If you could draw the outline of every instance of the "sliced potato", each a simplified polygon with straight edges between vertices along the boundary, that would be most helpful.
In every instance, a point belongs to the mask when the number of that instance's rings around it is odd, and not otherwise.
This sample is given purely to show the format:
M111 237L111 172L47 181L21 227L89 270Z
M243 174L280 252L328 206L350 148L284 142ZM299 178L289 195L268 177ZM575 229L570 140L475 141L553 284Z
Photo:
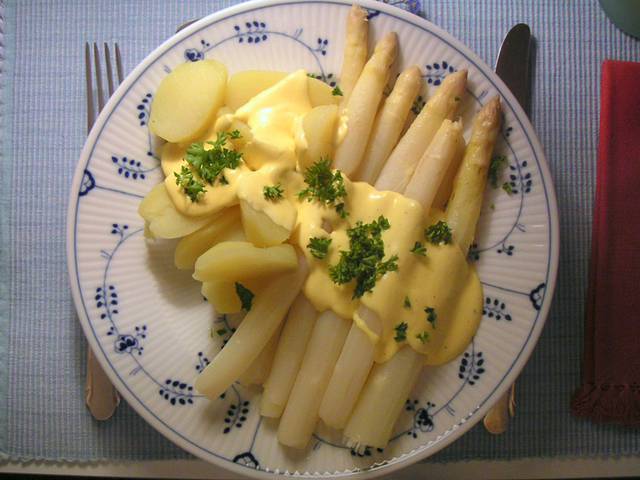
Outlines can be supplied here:
M186 156L186 151L193 142L202 142L215 141L220 130L231 131L235 129L239 130L242 136L238 139L231 139L226 146L228 149L232 143L234 149L238 149L251 139L251 132L248 126L242 122L235 120L227 124L223 123L224 128L218 128L219 124L216 122L206 127L203 133L196 138L190 141L181 143L165 143L162 148L161 153L161 167L165 177L173 177L173 172L178 171L184 162L182 162ZM218 115L222 112L230 113L228 107L223 107L218 110ZM213 148L209 145L205 145L205 149Z
M327 84L321 80L315 78L309 77L309 96L312 106L331 105L338 105L343 97L337 96L332 93L333 89Z
M322 158L332 158L334 149L334 139L336 127L338 120L338 109L337 105L322 105L314 108L303 118L303 128L307 143L307 149L301 160L300 166L302 171Z
M167 239L183 237L192 233L198 230L211 221L212 216L194 217L186 216L179 212L175 207L169 196L164 183L155 186L140 203L138 210L139 215L144 218L147 231L144 235L150 234L152 238L163 238Z
M196 259L214 245L219 238L230 229L241 227L240 222L240 213L238 207L232 207L213 217L210 223L198 230L186 236L179 241L174 252L174 261L177 268L184 270L192 269L195 265Z
M161 158L161 167L165 177L172 176L174 171L178 171L181 163L185 156L188 145L184 144L171 143L167 143L162 147Z
M225 97L225 105L235 111L253 97L264 90L274 85L289 74L285 72L249 70L237 73L231 76L227 85ZM332 95L332 88L328 85L320 80L309 77L309 97L312 105L315 106L333 104L338 104L341 97Z
M251 242L230 241L219 243L211 248L196 260L194 278L199 281L220 280L236 281L294 270L298 264L295 251L292 245L286 244L263 248L255 247Z
M170 142L183 142L196 138L203 133L212 122L218 109L223 105L227 78L227 71L225 65L213 60L205 60L196 62L187 62L177 67L163 79L159 86L152 103L149 124L150 130L156 135Z
M240 203L242 223L246 237L250 242L259 247L267 247L281 244L289 238L291 231L273 221L266 213L256 210L243 200Z
M214 307L216 312L222 314L229 314L241 312L242 307L241 302L236 290L235 281L219 280L212 280L203 282L201 289L201 293ZM267 283L271 281L271 277L262 277L264 278L247 279L240 282L255 295L258 296Z
M202 283L201 293L214 307L217 313L226 314L236 313L241 311L241 302L236 291L235 282L223 280L211 280Z

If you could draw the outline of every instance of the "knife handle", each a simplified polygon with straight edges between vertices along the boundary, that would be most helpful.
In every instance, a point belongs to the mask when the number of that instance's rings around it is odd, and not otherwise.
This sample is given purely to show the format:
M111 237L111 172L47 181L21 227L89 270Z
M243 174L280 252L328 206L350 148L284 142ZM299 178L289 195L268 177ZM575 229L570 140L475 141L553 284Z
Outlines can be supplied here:
M94 418L101 421L108 420L114 413L119 404L120 400L119 394L108 378L92 351L91 347L87 345L87 354L86 365L87 367L85 389L85 401L88 408Z

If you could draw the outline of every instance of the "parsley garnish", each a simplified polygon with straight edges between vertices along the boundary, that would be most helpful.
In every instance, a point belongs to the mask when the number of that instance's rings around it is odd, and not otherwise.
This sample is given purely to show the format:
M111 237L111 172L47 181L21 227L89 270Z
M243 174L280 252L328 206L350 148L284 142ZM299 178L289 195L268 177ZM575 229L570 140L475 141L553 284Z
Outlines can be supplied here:
M416 335L416 338L420 340L423 344L427 342L428 341L430 336L428 332L424 331L421 333Z
M333 89L332 91L332 95L335 96L343 96L343 93L337 84Z
M408 325L406 322L402 322L400 323L394 327L395 333L394 339L396 342L400 342L406 340L406 336Z
M491 159L488 171L488 179L490 184L494 189L498 188L498 179L504 168L507 164L507 158L502 155L496 155Z
M308 187L297 194L300 200L306 199L311 202L315 200L327 206L333 206L338 214L343 218L347 217L347 213L344 209L344 202L340 202L347 194L344 185L344 181L341 173L338 169L334 174L330 168L331 159L325 158L315 163L307 169L304 175L304 180Z
M513 188L511 184L512 183L506 182L504 184L503 182L502 189L509 195L511 195L513 192Z
M403 304L404 308L409 309L412 307L411 301L410 300L408 296L405 296Z
M313 256L318 259L324 259L328 252L329 245L331 244L332 240L331 238L311 237L307 246Z
M176 179L176 183L185 193L191 200L192 202L196 202L206 191L204 184L193 177L193 173L191 169L183 165L180 172L174 172Z
M252 301L255 295L248 289L241 284L235 281L235 287L236 293L241 302L242 307L241 308L247 312L251 310L252 306Z
M191 144L187 150L185 159L199 177L207 183L213 186L217 179L223 184L222 173L225 168L234 169L238 167L242 158L242 154L225 148L226 143L228 138L236 139L240 137L239 131L235 130L230 133L223 132L219 132L215 141L209 141L205 143L214 147L206 151L204 142L196 142Z
M268 200L275 201L283 198L284 191L280 184L272 186L264 186L263 189L264 198Z
M352 297L353 299L362 297L366 293L373 289L377 280L388 272L397 270L398 255L394 255L384 262L384 243L381 237L382 232L391 228L388 220L381 215L378 219L368 224L364 224L360 221L356 223L356 226L347 230L350 244L350 251L340 251L340 261L329 268L329 275L335 284L345 284L355 279L356 283Z
M223 328L216 330L216 334L219 336L222 336L226 334L227 332L226 328Z
M447 244L451 243L452 237L452 233L450 228L446 222L442 221L438 221L437 223L430 226L425 230L425 235L428 241L433 244Z
M413 247L410 251L415 254L417 255L426 256L426 247L420 242L416 241Z
M431 324L434 329L435 327L436 322L437 318L437 313L435 309L431 307L426 307L424 310L427 315L427 321Z

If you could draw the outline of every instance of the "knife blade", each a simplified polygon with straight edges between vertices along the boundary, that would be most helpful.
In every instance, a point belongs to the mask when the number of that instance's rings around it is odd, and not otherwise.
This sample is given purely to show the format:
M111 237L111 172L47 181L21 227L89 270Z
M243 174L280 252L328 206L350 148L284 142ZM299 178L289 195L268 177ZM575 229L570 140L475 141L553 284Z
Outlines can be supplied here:
M495 67L495 71L511 91L527 115L529 111L530 98L531 42L532 38L530 27L526 24L520 23L511 28L505 37L501 45ZM487 431L493 434L502 434L508 429L509 418L515 416L515 382L503 395L489 411L485 416L483 422Z
M530 87L531 47L531 32L530 28L527 24L521 23L511 28L505 37L501 45L495 67L495 71L511 91L527 114L529 113Z

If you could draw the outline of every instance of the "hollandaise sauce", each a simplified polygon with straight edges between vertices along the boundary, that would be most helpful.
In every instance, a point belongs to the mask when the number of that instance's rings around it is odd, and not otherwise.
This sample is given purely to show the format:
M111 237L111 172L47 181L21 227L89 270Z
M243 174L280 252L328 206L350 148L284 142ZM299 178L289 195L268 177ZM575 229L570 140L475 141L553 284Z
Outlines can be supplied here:
M193 200L176 181L176 175L189 165L186 159L190 145L166 144L162 154L162 167L169 196L179 211L190 216L210 215L241 202L266 215L273 223L290 232L289 241L303 251L309 264L309 274L303 291L317 311L333 310L340 317L353 320L368 336L375 345L375 361L384 363L406 344L425 356L425 363L432 365L442 364L456 357L466 348L478 327L482 310L482 289L475 269L468 264L465 252L446 239L430 237L424 233L444 217L441 211L425 212L419 203L396 192L379 191L365 182L353 182L338 172L318 172L330 177L331 191L324 196L313 195L313 183L299 165L307 147L302 120L313 108L309 98L307 74L302 70L293 73L257 95L233 113L221 115L202 140L205 149L214 148L220 132L240 131L241 138L229 139L225 147L242 153L242 160L236 168L225 168L216 183L206 185L206 191ZM372 275L362 281L345 275L338 266L348 258L372 269ZM356 312L362 306L377 314L383 328L378 332L371 331ZM342 117L336 124L335 143L340 142L347 124ZM365 251L356 251L363 245L376 245L377 252L375 259ZM322 251L314 250L314 245L322 245Z

